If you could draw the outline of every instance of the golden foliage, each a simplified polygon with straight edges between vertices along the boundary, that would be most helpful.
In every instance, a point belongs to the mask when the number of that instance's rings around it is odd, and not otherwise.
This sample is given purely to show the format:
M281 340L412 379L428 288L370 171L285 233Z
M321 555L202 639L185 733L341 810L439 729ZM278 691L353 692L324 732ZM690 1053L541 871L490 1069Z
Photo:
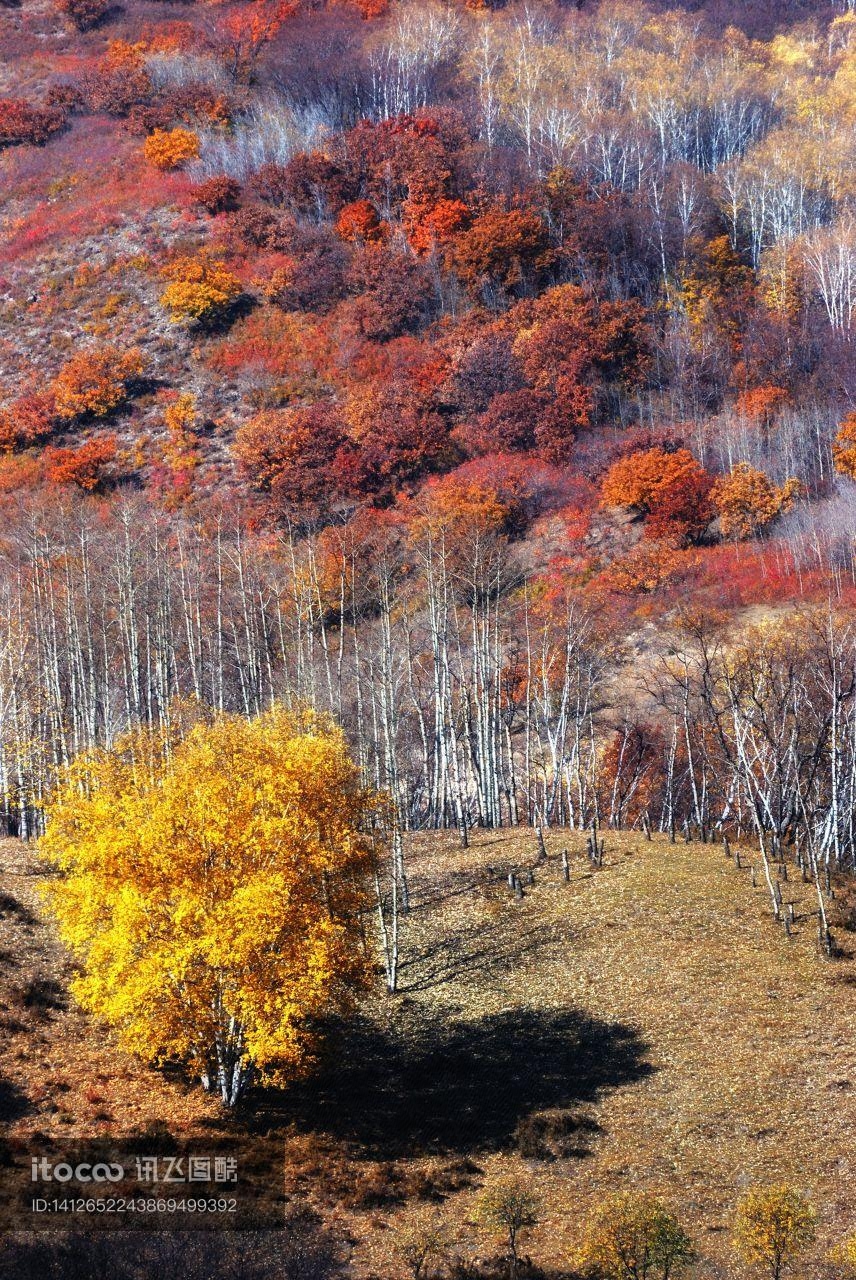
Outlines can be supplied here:
M163 171L171 170L190 160L198 158L200 151L200 144L198 136L195 132L179 127L169 130L156 129L145 141L143 148L144 157L149 164Z
M720 477L713 486L711 497L719 515L722 533L725 538L746 539L765 528L780 514L789 510L804 489L796 478L788 478L781 487L776 487L765 473L744 462L735 465L727 476Z
M679 1268L690 1263L695 1257L692 1242L675 1217L660 1200L650 1195L624 1192L608 1198L599 1204L589 1221L581 1254L582 1269L605 1280L644 1280L651 1273L665 1280Z
M64 939L83 964L73 990L83 1006L116 1029L126 1047L153 1062L182 1061L231 1106L252 1078L281 1083L306 1067L313 1039L308 1020L330 1009L344 1007L366 977L366 964L357 940L363 877L371 851L360 829L373 798L363 791L340 730L323 719L291 715L278 706L253 720L229 716L196 725L174 746L140 729L112 749L85 756L72 766L53 797L41 851L65 874L52 883L48 898Z
M183 439L186 433L190 431L194 423L196 414L196 404L194 396L190 393L180 393L177 398L166 406L164 410L164 420L168 430L172 436Z
M164 422L166 429L166 437L162 449L162 456L171 476L172 490L164 495L164 503L173 508L189 497L193 474L201 460L195 430L197 409L195 397L189 392L181 393L164 407Z
M836 471L856 481L856 413L851 413L844 419L840 425L833 444L833 458Z
M768 1269L773 1280L778 1280L785 1264L802 1251L814 1240L816 1215L810 1203L793 1187L783 1184L764 1187L755 1187L748 1192L739 1205L735 1227L735 1246L747 1262L758 1264Z
M189 321L209 323L221 316L242 293L241 283L226 267L224 263L201 256L181 256L163 268L162 275L170 282L161 298L161 304L168 309L174 322Z
M851 1235L836 1249L834 1260L838 1262L844 1266L849 1274L856 1274L856 1235Z

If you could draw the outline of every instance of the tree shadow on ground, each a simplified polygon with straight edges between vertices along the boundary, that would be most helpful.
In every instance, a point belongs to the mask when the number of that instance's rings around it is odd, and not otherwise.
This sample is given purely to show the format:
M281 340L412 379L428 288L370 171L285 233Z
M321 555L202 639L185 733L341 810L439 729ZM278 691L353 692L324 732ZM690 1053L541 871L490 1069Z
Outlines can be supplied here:
M4 1077L0 1077L0 1121L4 1124L10 1123L27 1114L31 1109L31 1104L27 1094L12 1081Z
M450 982L469 974L478 975L479 981L514 971L515 966L526 956L537 953L555 939L555 926L537 924L525 930L510 929L507 922L492 924L480 921L461 928L451 937L441 937L409 953L399 964L399 993L404 994L427 990Z
M391 1033L363 1018L334 1028L328 1038L326 1055L315 1075L287 1090L256 1095L251 1127L264 1129L286 1124L356 1144L368 1158L402 1158L424 1154L461 1154L500 1149L511 1141L520 1120L534 1112L595 1102L604 1091L641 1080L654 1070L646 1058L647 1046L632 1026L602 1021L578 1010L507 1010L472 1021L425 1024Z

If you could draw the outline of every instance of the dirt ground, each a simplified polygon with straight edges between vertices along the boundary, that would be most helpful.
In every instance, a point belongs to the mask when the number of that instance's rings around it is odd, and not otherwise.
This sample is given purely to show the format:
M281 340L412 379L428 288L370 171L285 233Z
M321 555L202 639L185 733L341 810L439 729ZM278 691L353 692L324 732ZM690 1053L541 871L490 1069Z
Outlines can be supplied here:
M474 1220L479 1189L506 1170L521 1171L542 1199L541 1223L525 1243L526 1252L553 1273L572 1268L586 1214L608 1192L632 1187L656 1190L677 1209L697 1241L700 1275L738 1273L730 1240L735 1203L750 1184L789 1181L811 1196L819 1211L818 1240L801 1273L830 1275L829 1249L856 1228L851 1192L856 1172L855 936L838 929L843 956L833 962L817 954L814 891L792 871L781 887L784 901L796 904L792 937L773 921L766 889L715 847L607 832L604 867L590 868L579 832L548 833L548 854L519 901L506 886L508 869L532 867L537 854L533 832L477 832L466 852L451 834L423 833L408 843L412 910L404 926L399 992L369 1000L357 1019L335 1031L316 1075L284 1094L256 1095L241 1116L227 1122L195 1086L130 1060L67 999L70 963L40 914L38 855L10 841L0 848L0 1018L4 1038L2 1104L12 1145L142 1131L165 1124L178 1137L227 1135L244 1145L259 1177L282 1182L283 1203L310 1205L348 1241L355 1275L389 1278L405 1274L396 1256L401 1229L412 1215L434 1205L467 1257L491 1252L495 1245ZM571 882L564 882L559 854L570 850Z

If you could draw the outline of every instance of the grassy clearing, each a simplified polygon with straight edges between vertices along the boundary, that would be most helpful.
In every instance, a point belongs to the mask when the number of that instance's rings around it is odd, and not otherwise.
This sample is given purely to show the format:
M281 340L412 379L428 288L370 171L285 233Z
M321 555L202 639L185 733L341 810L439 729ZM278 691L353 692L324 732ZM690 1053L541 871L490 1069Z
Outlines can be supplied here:
M375 999L332 1047L317 1076L287 1094L257 1097L237 1128L270 1177L280 1177L283 1146L286 1153L285 1193L290 1200L307 1200L351 1237L357 1274L393 1277L396 1230L420 1203L443 1195L442 1209L472 1253L488 1248L471 1215L480 1185L500 1171L522 1168L545 1200L544 1222L526 1247L542 1265L559 1267L574 1254L585 1214L608 1190L654 1188L677 1207L698 1239L704 1273L735 1270L729 1235L735 1202L749 1183L788 1179L808 1193L821 1210L820 1234L808 1271L824 1275L829 1245L856 1228L849 1197L856 1168L854 998L856 963L851 955L832 963L817 955L811 889L792 877L781 889L796 905L797 926L791 939L771 919L767 895L715 847L606 833L606 865L590 870L579 833L548 834L549 859L517 902L504 883L509 866L531 866L536 852L533 833L476 833L469 851L458 850L454 836L424 833L410 840L413 910L405 928L399 996ZM89 1135L100 1123L126 1128L162 1118L185 1136L211 1125L217 1115L199 1093L126 1061L72 1008L22 1014L6 992L4 1019L12 1019L7 1110L15 1138L38 1132ZM13 984L38 973L63 988L68 964L44 927L4 912L3 979ZM28 911L38 911L26 853L7 843L3 888ZM571 852L571 882L563 883L558 854L565 845ZM532 1113L553 1115L540 1128Z

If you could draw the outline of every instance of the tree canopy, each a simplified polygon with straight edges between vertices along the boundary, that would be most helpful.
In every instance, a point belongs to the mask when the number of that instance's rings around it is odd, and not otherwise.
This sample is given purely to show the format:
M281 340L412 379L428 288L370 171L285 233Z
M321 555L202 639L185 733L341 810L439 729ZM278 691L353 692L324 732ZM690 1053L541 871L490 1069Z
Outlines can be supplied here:
M252 1080L285 1083L305 1066L313 1044L313 1024L323 1013L346 1006L367 976L358 927L363 878L372 848L362 828L376 799L363 790L340 731L323 719L294 715L277 706L252 720L224 715L196 725L175 744L141 730L126 736L112 749L88 754L71 767L52 800L42 849L63 874L52 883L49 898L63 936L83 965L74 990L83 1006L115 1028L126 1046L154 1062L181 1061L232 1107Z

